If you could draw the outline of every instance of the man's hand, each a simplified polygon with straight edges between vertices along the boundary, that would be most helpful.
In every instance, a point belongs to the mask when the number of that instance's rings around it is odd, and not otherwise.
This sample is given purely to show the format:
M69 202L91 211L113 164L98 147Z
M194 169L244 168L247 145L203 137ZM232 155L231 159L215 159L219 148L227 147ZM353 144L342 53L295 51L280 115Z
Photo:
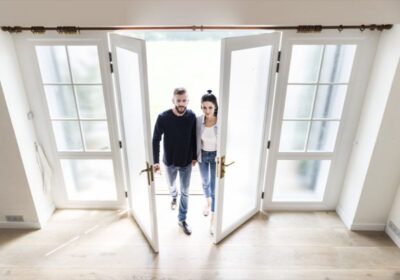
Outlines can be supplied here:
M192 160L192 166L195 166L197 162L197 160Z
M154 173L157 173L158 170L161 175L161 173L160 164L158 163L153 165L153 169Z

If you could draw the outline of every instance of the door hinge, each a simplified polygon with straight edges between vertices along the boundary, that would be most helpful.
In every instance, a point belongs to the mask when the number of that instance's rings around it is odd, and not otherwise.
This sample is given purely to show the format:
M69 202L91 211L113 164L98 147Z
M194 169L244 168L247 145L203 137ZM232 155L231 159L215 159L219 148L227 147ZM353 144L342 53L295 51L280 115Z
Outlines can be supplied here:
M261 199L264 199L264 192L262 192L261 197Z
M279 73L280 64L281 52L282 51L278 51L277 64L276 69L276 73Z
M122 145L122 141L119 141L119 146L121 150L123 146Z
M34 117L34 113L31 111L30 110L27 114L27 118L28 120L32 120Z
M127 199L128 195L128 192L126 190L125 192L125 196Z
M267 149L270 149L271 142L270 139L267 143Z
M110 72L113 73L114 72L112 60L112 52L110 52L108 53L110 65Z

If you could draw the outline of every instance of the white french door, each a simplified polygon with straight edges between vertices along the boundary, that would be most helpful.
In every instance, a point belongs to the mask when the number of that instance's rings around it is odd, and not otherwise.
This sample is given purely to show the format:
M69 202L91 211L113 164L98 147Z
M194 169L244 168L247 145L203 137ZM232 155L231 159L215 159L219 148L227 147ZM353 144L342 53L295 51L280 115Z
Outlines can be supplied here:
M52 193L56 207L61 208L96 208L117 209L123 207L125 201L123 184L120 174L118 136L115 123L112 94L109 76L108 66L105 59L108 53L106 37L96 34L89 34L83 39L77 35L72 35L67 38L56 34L49 34L38 36L24 34L15 38L24 77L27 86L29 99L38 135L39 144L43 147L52 170Z
M223 39L221 47L221 78L219 122L218 157L218 171L216 191L216 213L214 241L216 244L260 210L262 183L265 166L267 137L271 118L271 110L275 76L275 68L277 59L279 39L279 33L266 34Z
M127 187L130 212L155 252L159 251L155 195L154 177L153 170L153 158L151 142L149 102L147 79L146 52L146 45L144 40L134 38L115 34L110 34L110 38L113 66L115 73L115 84L120 114L120 126L122 137L122 144Z
M363 96L361 85L367 82L361 65L368 65L374 51L373 40L358 32L349 32L340 36L336 32L330 33L326 30L323 34L298 34L291 32L283 32L282 44L281 70L278 77L276 99L274 107L274 121L270 137L271 143L268 158L263 209L335 210L337 204L348 157Z

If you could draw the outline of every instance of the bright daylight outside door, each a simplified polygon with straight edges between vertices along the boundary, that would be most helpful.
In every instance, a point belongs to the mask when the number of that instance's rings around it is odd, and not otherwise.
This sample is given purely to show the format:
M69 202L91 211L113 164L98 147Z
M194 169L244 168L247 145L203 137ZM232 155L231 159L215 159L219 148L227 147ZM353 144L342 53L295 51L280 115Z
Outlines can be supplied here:
M261 188L265 166L267 135L269 129L275 73L278 49L279 33L271 33L259 35L222 39L222 46L220 104L219 123L218 162L216 214L216 225L214 238L216 244L259 211L261 199Z
M158 253L158 235L156 211L154 179L153 174L153 160L151 142L149 108L147 79L146 50L145 41L115 34L110 34L110 39L112 51L112 57L115 74L115 85L117 92L117 96L121 114L120 122L122 137L126 178L128 190L128 199L132 216L140 227L154 251Z

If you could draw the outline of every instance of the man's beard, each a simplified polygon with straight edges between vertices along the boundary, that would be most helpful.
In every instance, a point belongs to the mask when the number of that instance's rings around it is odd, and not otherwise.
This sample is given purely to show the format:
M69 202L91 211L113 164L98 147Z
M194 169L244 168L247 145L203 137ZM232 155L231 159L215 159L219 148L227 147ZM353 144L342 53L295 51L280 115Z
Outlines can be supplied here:
M183 106L175 106L176 111L180 114L184 114L187 108Z

